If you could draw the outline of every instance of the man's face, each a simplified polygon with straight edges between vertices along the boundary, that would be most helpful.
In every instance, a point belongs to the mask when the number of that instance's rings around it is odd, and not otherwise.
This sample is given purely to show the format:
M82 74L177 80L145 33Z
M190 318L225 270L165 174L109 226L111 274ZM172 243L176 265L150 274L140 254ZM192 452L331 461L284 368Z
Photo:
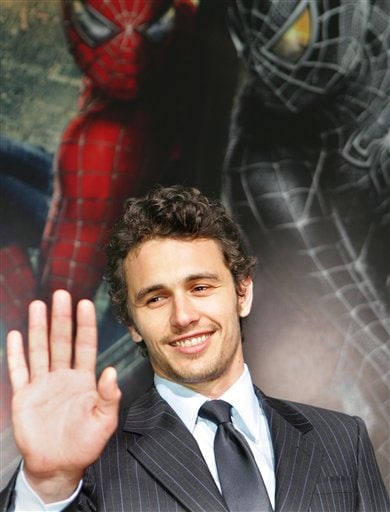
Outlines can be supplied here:
M130 331L136 343L144 339L153 369L158 375L183 384L209 396L218 396L239 377L243 369L243 358L239 318L249 315L252 298L252 282L250 277L242 283L243 296L238 296L231 272L227 267L218 244L213 239L199 239L188 241L167 238L148 241L129 253L125 261L125 269L128 288L129 305L134 323Z

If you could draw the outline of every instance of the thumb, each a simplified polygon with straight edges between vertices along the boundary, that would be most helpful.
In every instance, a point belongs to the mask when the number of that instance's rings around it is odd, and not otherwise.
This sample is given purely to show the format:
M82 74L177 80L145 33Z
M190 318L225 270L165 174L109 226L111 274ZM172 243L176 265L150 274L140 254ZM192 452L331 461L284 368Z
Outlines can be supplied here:
M106 414L111 414L119 409L119 403L121 396L121 392L118 385L117 378L117 373L115 368L111 367L105 368L100 377L98 382L97 389L99 397L99 409L101 413Z

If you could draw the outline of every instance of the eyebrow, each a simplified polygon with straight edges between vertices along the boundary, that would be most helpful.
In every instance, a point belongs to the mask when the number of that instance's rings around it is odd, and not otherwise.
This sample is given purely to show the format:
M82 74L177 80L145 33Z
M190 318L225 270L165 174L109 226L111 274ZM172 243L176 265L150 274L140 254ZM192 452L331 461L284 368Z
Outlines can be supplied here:
M135 303L139 303L148 295L166 288L166 285L158 283L145 288L141 288L137 293L135 297ZM220 278L217 274L208 272L203 272L201 273L191 274L186 277L184 281L186 283L199 280L205 279L219 282Z

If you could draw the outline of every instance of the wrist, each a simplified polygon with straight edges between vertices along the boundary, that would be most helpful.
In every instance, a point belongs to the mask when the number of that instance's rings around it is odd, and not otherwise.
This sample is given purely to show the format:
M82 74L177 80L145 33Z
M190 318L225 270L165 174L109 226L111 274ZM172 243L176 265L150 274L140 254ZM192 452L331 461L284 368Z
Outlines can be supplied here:
M24 467L22 470L26 481L28 485L45 504L48 504L65 500L71 497L79 485L83 476L83 472L62 472L64 471L41 473L37 474Z

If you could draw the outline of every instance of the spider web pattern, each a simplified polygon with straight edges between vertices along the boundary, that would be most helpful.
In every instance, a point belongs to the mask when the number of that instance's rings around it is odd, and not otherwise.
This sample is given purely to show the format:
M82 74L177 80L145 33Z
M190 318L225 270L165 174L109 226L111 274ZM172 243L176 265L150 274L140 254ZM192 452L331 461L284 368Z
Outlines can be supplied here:
M80 99L80 112L68 125L63 135L57 156L56 187L44 236L41 253L40 290L47 299L56 288L65 288L71 292L74 302L83 297L93 297L100 283L105 263L103 249L110 229L119 216L125 198L138 194L142 187L153 182L170 166L175 148L180 145L177 129L181 122L179 111L183 106L184 90L177 94L177 75L173 73L173 62L183 64L183 55L189 42L187 30L194 18L196 12L189 0L181 0L175 3L174 24L162 27L161 17L173 3L168 0L113 0L108 1L90 0L88 4L108 27L114 24L118 33L110 35L105 43L93 47L86 44L69 22L72 17L68 10L64 11L70 44L78 64L87 75L84 92ZM151 44L144 31L157 27L166 37L170 29L173 35L167 47L164 39ZM159 73L164 62L167 77ZM63 4L69 8L69 1Z
M70 48L80 67L96 86L111 96L124 99L133 99L138 96L146 76L156 72L159 67L159 62L164 45L148 43L142 31L149 25L157 24L160 16L171 4L169 0L156 0L152 3L144 0L88 0L88 5L96 14L107 34L106 39L102 41L88 41L89 37L85 32L81 37L73 22L75 18L71 8L71 2L64 1L65 26Z
M134 109L124 109L123 114L111 104L99 111L81 114L69 124L63 136L58 156L58 166L61 172L57 173L58 191L54 198L44 236L41 257L43 263L42 274L42 287L48 296L57 288L64 288L72 292L75 302L83 297L92 297L101 280L102 272L105 262L104 254L102 250L113 222L119 217L124 200L131 193L136 193L139 184L146 176L150 177L145 156L150 149L150 118L145 111Z
M320 36L294 69L267 59L266 47L274 34L280 32L277 20L285 27L288 16L300 2L272 2L269 13L264 7L267 3L236 1L231 13L234 30L239 31L246 47L242 54L251 74L237 98L233 116L225 169L224 194L226 200L244 228L248 242L285 296L319 329L330 324L332 337L323 336L325 342L337 345L339 354L336 372L345 373L363 400L378 459L384 472L389 469L387 408L389 399L388 374L390 330L389 307L390 245L390 134L389 13L376 4L364 3L370 8L369 17L362 7L361 20L367 19L361 49L349 48L351 55L360 55L359 62L350 68L343 58L338 68L333 58L337 48L349 49L343 40L344 28L342 18L359 27L356 16L346 17L348 2L318 2L317 32ZM339 20L339 35L335 34L332 18ZM343 404L344 410L349 411L349 397L346 393ZM278 18L274 11L281 7Z
M364 1L357 2L328 0L316 1L306 0L296 1L238 0L229 3L232 32L241 52L250 71L262 79L262 87L260 93L269 104L286 107L292 111L296 111L309 102L316 96L333 90L362 57L361 32L365 30L368 16L369 2ZM273 47L293 22L306 7L310 11L312 40L297 62L290 62L276 53Z

